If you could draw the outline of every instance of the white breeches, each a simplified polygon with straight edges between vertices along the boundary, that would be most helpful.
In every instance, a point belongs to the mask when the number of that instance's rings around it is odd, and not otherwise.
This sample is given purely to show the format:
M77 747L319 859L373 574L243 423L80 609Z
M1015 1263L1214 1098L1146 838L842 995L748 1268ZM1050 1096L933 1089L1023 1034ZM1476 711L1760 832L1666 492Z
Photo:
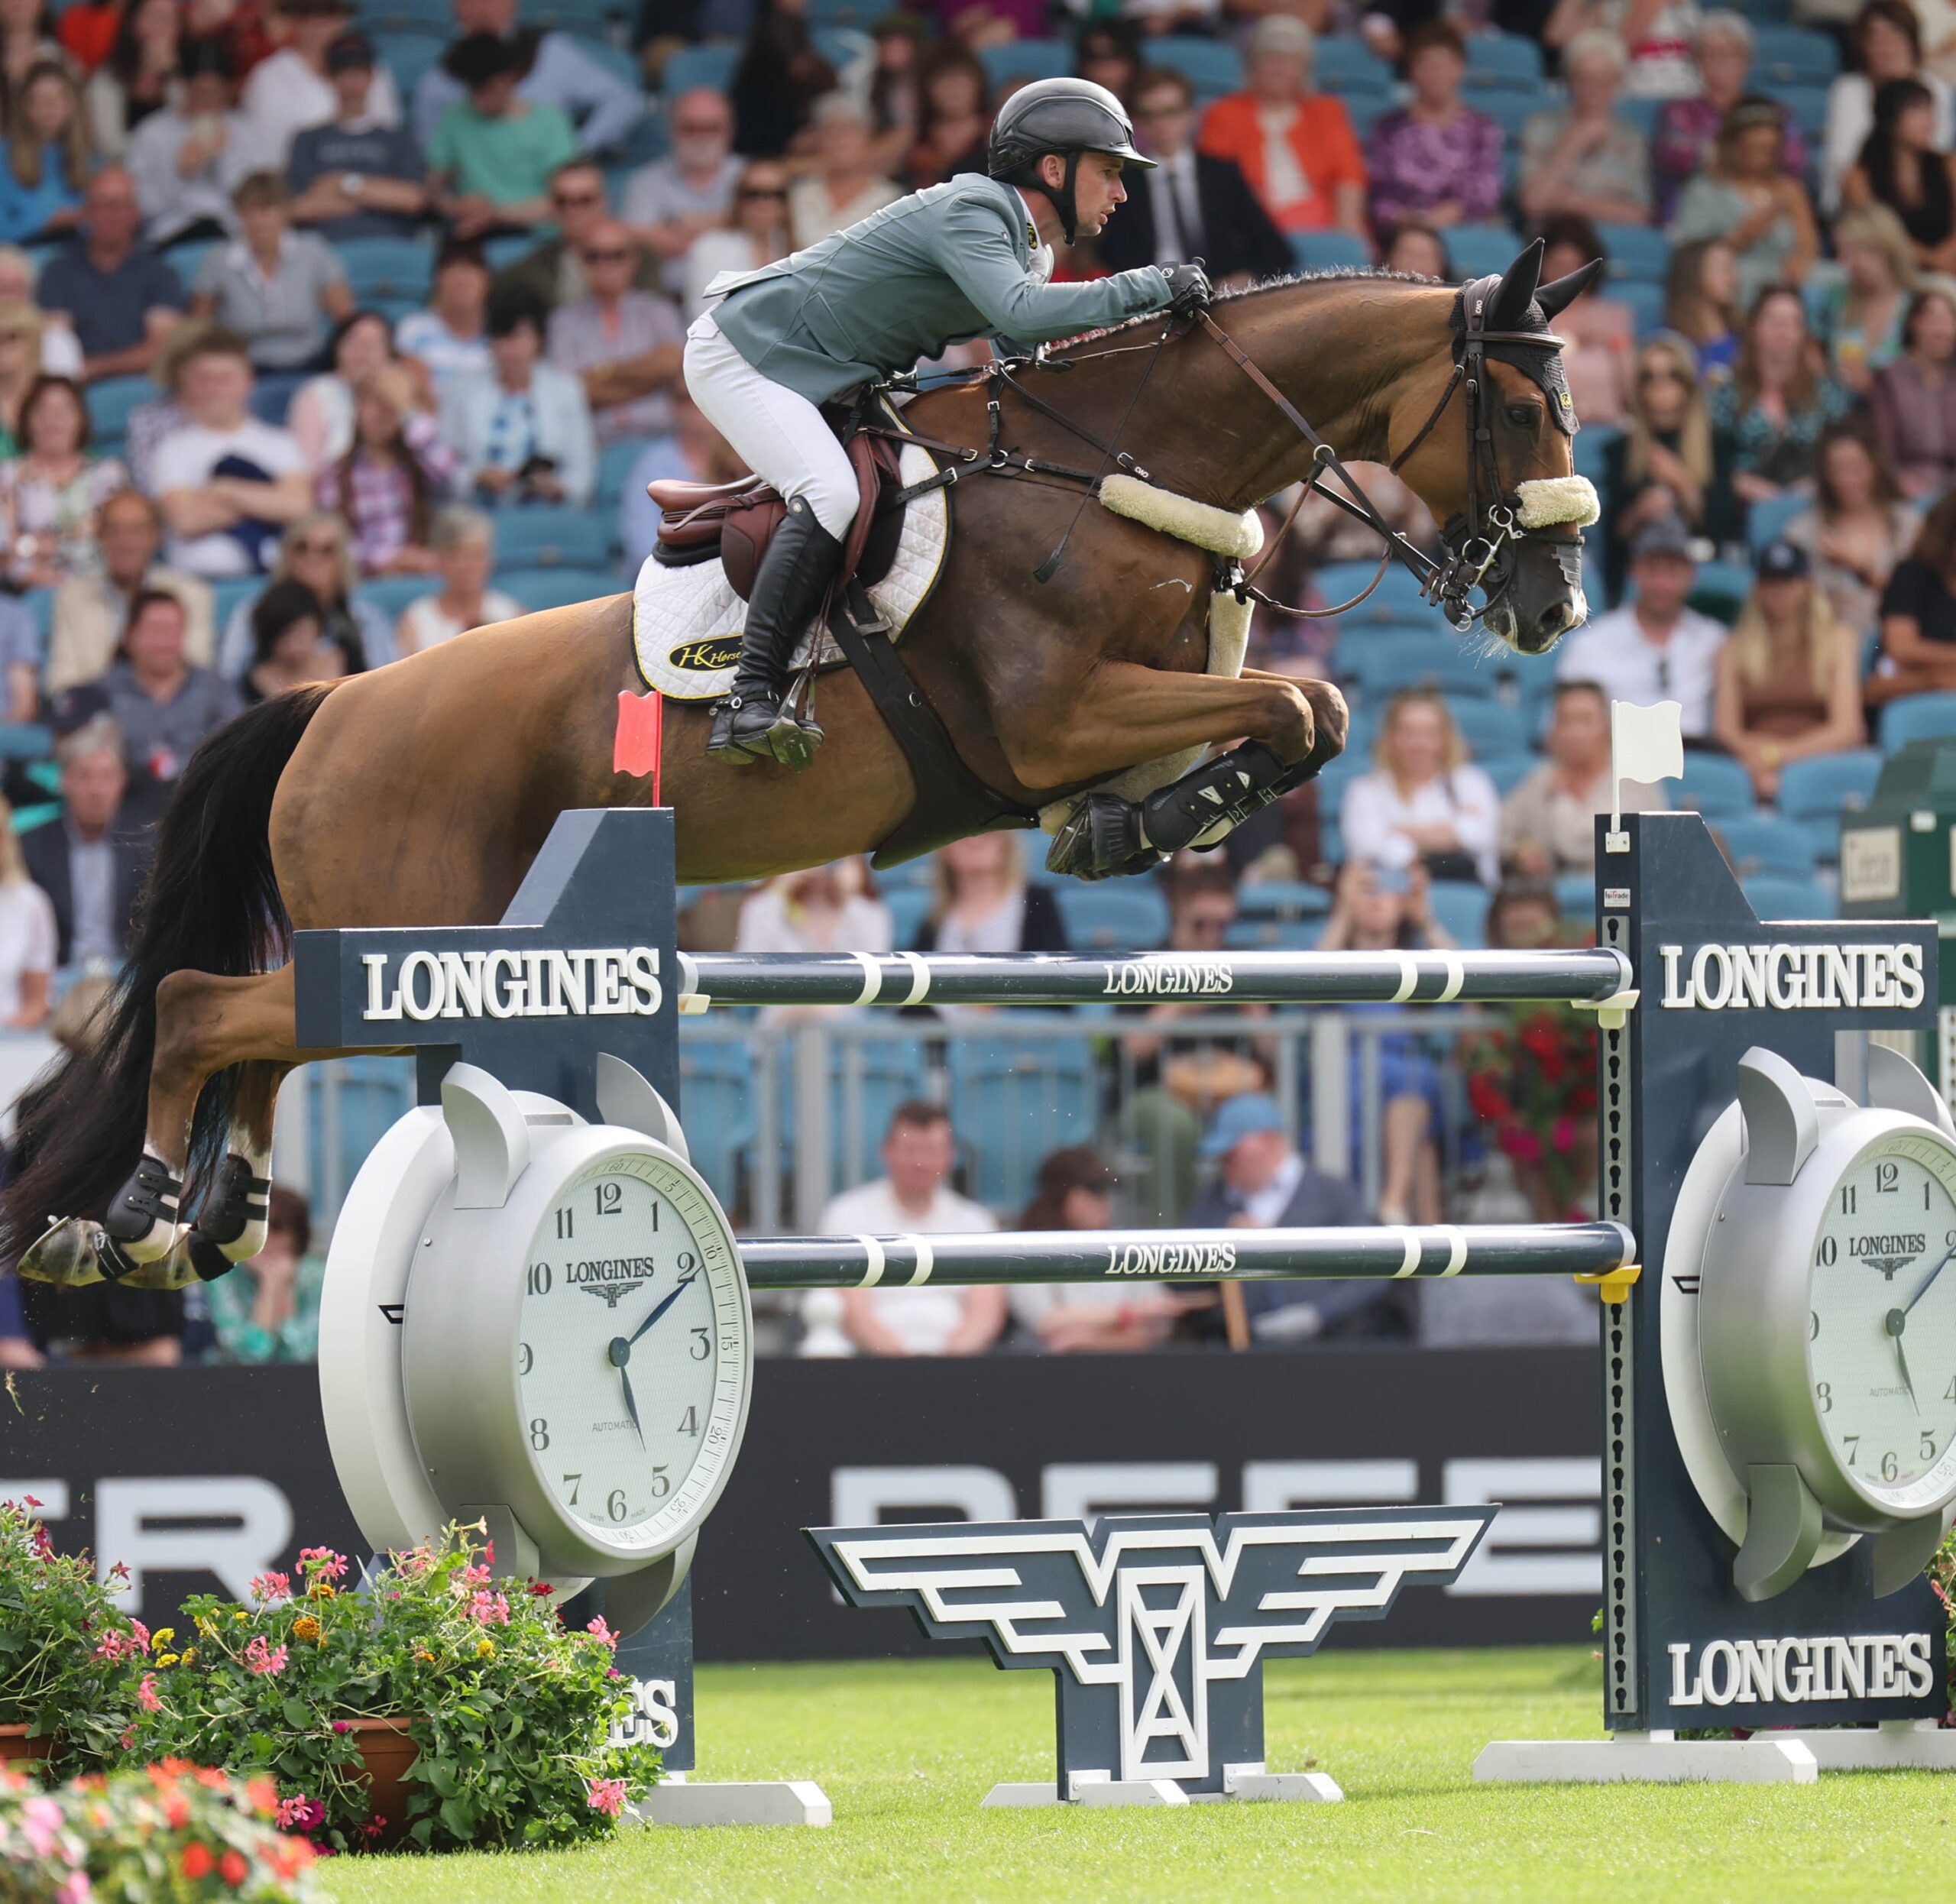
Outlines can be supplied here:
M859 487L852 465L814 403L760 374L724 335L709 312L690 326L684 357L684 379L695 403L749 467L789 500L803 497L824 529L844 540L858 510Z

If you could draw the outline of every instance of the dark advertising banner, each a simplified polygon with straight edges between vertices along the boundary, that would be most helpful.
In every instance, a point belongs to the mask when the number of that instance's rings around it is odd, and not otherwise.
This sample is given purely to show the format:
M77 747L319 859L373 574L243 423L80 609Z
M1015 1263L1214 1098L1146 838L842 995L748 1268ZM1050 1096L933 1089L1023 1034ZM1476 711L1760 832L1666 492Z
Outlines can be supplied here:
M709 1660L848 1657L925 1652L930 1646L901 1612L851 1611L836 1599L800 1530L811 1525L947 1518L1074 1517L1143 1510L1229 1511L1402 1503L1503 1505L1487 1540L1456 1582L1403 1598L1388 1621L1340 1629L1337 1645L1464 1645L1581 1640L1601 1595L1597 1357L1579 1349L1444 1351L1354 1348L1293 1354L761 1363L742 1460L701 1540L692 1581L700 1656ZM0 1494L35 1494L57 1540L131 1568L131 1608L153 1624L173 1614L184 1593L216 1587L242 1598L253 1573L290 1564L300 1545L360 1546L326 1452L313 1369L57 1370L8 1377L0 1395Z

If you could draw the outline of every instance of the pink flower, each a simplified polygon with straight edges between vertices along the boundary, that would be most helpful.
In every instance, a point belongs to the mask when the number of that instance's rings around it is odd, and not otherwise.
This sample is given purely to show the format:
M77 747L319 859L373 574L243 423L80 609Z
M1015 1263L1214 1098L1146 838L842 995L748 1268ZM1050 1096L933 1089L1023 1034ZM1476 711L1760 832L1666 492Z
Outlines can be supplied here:
M332 1724L332 1730L336 1734L343 1734L351 1731L353 1728L351 1721L342 1719L334 1721Z
M589 1781L588 1798L588 1806L608 1818L615 1818L620 1815L626 1799L627 1790L625 1782L620 1779L594 1779Z
M25 1505L31 1508L38 1508L44 1504L43 1501L39 1498L29 1494L24 1494L21 1498Z
M363 1838L371 1844L380 1838L387 1830L387 1821L384 1815L377 1812L371 1815L365 1825L360 1828Z
M131 1619L129 1623L133 1638L133 1650L148 1650L150 1644L150 1634L148 1629L138 1620Z
M484 1588L474 1593L466 1611L468 1617L480 1624L507 1624L510 1618L510 1609L506 1598L500 1593L493 1593Z
M345 1558L329 1548L322 1546L302 1549L299 1556L300 1566L309 1572L316 1572L329 1580L337 1580L346 1573L348 1563Z
M24 1800L21 1815L21 1830L35 1857L44 1860L51 1857L57 1843L63 1821L61 1808L53 1799L37 1796Z
M162 1703L157 1693L156 1677L154 1673L145 1673L142 1677L136 1695L138 1705L147 1712L160 1710Z
M287 1649L283 1644L273 1649L264 1635L253 1637L245 1649L245 1662L250 1671L257 1675L276 1675L283 1669L287 1662Z
M276 1814L276 1822L281 1829L308 1833L325 1818L324 1804L300 1794L280 1804Z
M290 1599L292 1596L290 1579L289 1574L280 1572L268 1572L254 1577L249 1583L249 1590L254 1599L263 1604L269 1604Z
M1556 1119L1552 1130L1551 1141L1554 1149L1559 1153L1566 1154L1573 1147L1575 1139L1575 1128L1573 1121L1566 1116Z
M89 1879L84 1871L76 1870L70 1872L54 1893L54 1904L92 1904L96 1896Z
M589 1622L586 1630L595 1639L615 1650L621 1636L612 1632L601 1614Z

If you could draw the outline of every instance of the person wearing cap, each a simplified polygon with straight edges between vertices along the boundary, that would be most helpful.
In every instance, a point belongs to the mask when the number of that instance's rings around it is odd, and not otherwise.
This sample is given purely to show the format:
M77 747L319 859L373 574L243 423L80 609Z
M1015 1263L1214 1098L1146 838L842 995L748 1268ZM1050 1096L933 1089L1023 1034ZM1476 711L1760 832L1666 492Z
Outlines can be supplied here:
M1197 143L1200 151L1235 164L1278 228L1287 233L1339 228L1369 241L1365 215L1368 177L1356 138L1342 101L1311 88L1316 37L1303 22L1287 14L1271 13L1258 21L1250 37L1247 88L1213 102L1205 117Z
M1135 150L1127 113L1112 93L1085 80L1055 78L1022 86L1004 103L991 128L987 174L963 174L910 196L777 263L715 278L707 290L719 302L691 325L685 358L685 380L696 404L741 457L786 498L787 515L770 542L752 588L734 687L714 715L708 751L731 765L769 757L794 769L805 766L822 739L820 728L782 711L788 662L796 640L827 594L859 504L857 474L818 406L944 352L952 343L1004 338L1033 345L1149 312L1192 313L1208 303L1209 282L1199 265L1148 266L1085 283L1051 283L1051 245L1097 234L1125 199L1124 166L1153 164Z
M792 184L788 197L792 242L798 251L860 222L902 196L898 186L874 172L869 115L865 108L850 94L837 90L818 99L811 110L814 167Z
M1692 541L1682 521L1667 516L1640 529L1631 544L1631 597L1621 606L1588 623L1561 644L1558 651L1558 678L1595 682L1608 698L1647 706L1668 698L1679 702L1681 730L1687 740L1705 740L1711 737L1718 654L1727 636L1722 625L1686 606L1697 576Z
M1718 655L1714 733L1721 744L1747 767L1762 804L1776 800L1783 769L1789 761L1861 746L1865 742L1857 636L1838 620L1826 592L1815 584L1806 550L1780 538L1766 544L1757 557L1755 588Z
M462 85L466 97L445 108L428 147L428 160L435 177L437 206L460 237L473 238L501 229L541 225L550 221L549 186L554 174L578 155L571 122L559 108L520 97L521 55L518 48L490 33L471 34L450 49L443 63L448 73Z
M335 112L330 122L303 131L293 141L288 171L292 221L335 242L351 238L413 235L429 203L423 156L404 125L381 124L370 109L377 76L373 44L363 34L347 31L335 40L325 53L325 72L335 96Z
M128 170L143 215L144 238L154 246L233 237L239 228L231 196L247 176L277 164L276 142L267 141L255 123L235 108L235 92L227 58L217 42L206 40L186 48L181 96L143 120L130 139Z
M1199 1151L1216 1168L1215 1180L1198 1195L1185 1220L1191 1229L1356 1227L1368 1221L1363 1201L1354 1185L1317 1171L1298 1153L1276 1100L1264 1093L1245 1093L1223 1103ZM1358 1339L1405 1333L1395 1296L1388 1284L1355 1280L1307 1282L1252 1281L1238 1285L1252 1345L1260 1347L1283 1347L1322 1339Z
M284 46L253 68L241 92L241 110L255 125L277 167L283 170L293 141L299 133L332 122L338 115L340 100L326 63L327 50L344 36L355 9L351 0L283 0L274 13L274 28L284 35ZM366 101L365 112L372 125L384 128L398 126L403 118L402 102L391 74L384 68L376 73Z

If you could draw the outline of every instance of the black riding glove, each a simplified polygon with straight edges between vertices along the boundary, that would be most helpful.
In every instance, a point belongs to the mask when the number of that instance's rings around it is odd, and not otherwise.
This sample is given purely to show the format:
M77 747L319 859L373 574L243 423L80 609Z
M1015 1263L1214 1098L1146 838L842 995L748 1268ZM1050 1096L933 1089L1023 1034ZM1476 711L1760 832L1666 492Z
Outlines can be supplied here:
M1171 295L1168 309L1172 316L1183 317L1206 309L1213 300L1213 288L1200 263L1188 263L1166 267L1164 273Z

